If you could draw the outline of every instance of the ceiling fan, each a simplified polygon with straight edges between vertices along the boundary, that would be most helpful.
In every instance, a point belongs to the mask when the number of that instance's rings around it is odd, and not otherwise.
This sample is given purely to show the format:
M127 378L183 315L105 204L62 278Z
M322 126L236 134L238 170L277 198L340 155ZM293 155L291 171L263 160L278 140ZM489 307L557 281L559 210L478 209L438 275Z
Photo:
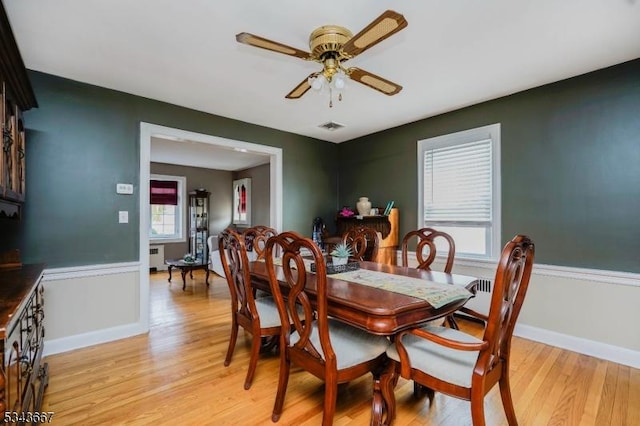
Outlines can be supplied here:
M346 77L379 91L389 96L394 95L401 91L403 86L356 67L346 68L342 64L406 27L408 24L403 15L391 10L387 10L362 30L354 36L349 30L341 26L331 25L322 26L313 31L309 38L310 53L293 47L245 32L237 34L236 38L237 42L320 63L324 66L321 71L312 73L284 97L288 99L297 99L301 97L311 88L318 90L325 88L338 91L341 101L341 91L344 87Z

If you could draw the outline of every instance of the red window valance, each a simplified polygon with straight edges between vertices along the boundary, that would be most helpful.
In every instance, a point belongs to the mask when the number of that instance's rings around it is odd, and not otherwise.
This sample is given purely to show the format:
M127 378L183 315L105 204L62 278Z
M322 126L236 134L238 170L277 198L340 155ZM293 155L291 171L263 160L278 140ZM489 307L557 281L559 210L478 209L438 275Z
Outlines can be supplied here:
M178 181L158 180L150 180L150 204L163 205L178 205Z

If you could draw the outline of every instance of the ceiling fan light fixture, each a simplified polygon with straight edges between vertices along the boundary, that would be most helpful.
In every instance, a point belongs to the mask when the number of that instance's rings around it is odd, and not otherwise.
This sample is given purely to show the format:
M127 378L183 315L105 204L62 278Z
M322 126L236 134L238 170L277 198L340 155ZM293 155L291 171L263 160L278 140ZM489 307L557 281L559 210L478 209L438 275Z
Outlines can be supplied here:
M340 91L340 90L344 90L346 87L346 78L345 80L346 75L341 71L337 72L332 79L331 84L332 84L334 89Z
M323 65L322 71L313 73L303 80L284 97L288 99L299 99L308 91L312 89L316 92L329 92L329 106L332 106L333 91L337 93L338 100L342 100L342 92L347 86L347 78L376 90L389 96L394 95L403 90L400 85L357 67L344 68L344 63L401 30L407 26L407 22L404 16L392 10L386 10L363 29L355 35L344 27L333 25L326 25L318 28L312 32L309 38L309 44L310 52L305 51L249 33L240 33L236 35L236 40L240 43L296 57L308 61L313 61Z
M326 86L327 84L327 80L325 76L321 73L313 77L309 78L308 82L312 89L318 92L322 91Z

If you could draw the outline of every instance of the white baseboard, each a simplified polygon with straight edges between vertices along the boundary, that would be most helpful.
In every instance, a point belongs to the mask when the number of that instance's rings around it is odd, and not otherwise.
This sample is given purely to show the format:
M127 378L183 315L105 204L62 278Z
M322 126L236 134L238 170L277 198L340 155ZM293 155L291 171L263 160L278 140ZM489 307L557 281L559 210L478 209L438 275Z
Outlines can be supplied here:
M44 356L56 354L95 345L105 343L142 334L147 332L141 324L129 324L125 325L96 331L67 337L53 340L46 340L45 343L43 353Z
M628 349L559 333L526 325L519 325L517 324L514 331L514 335L520 337L579 353L583 354L639 369L640 369L640 352L635 351Z

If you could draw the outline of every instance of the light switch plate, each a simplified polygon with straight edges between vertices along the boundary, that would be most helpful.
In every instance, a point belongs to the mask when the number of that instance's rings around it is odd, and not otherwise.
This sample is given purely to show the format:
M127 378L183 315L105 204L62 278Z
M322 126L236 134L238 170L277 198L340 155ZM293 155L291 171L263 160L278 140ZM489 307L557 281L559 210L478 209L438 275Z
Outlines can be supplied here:
M119 223L128 223L128 211L119 211Z
M133 184L117 183L116 188L116 192L119 194L133 194Z

